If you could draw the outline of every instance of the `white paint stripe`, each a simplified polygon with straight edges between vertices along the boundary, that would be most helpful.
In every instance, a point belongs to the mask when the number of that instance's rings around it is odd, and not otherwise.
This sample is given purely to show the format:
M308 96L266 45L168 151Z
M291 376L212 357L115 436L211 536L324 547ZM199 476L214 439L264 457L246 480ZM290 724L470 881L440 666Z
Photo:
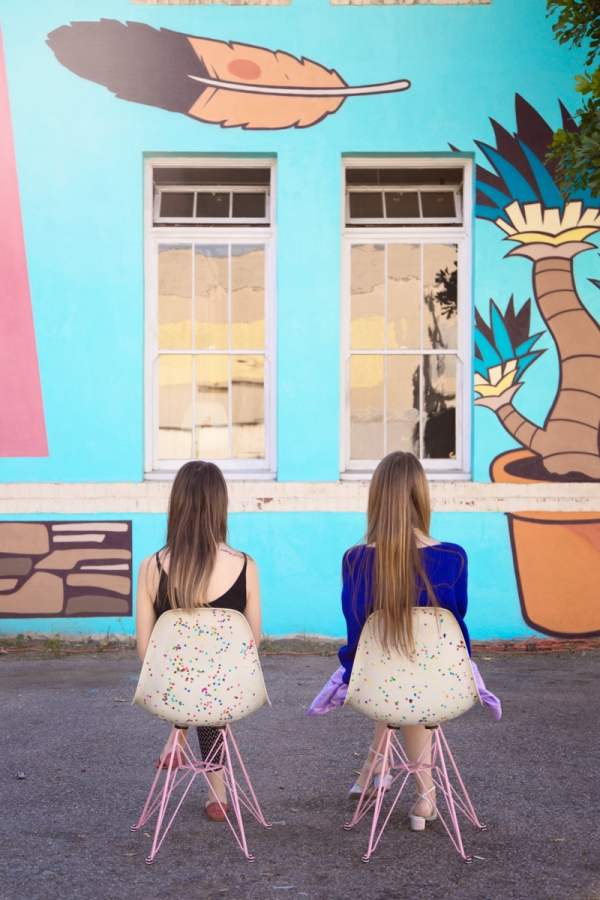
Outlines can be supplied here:
M82 535L53 535L53 541L56 543L93 542L100 543L105 540L105 534L84 534Z
M56 524L52 524L52 531L97 531L126 532L128 529L128 523L84 522L82 523Z
M81 570L129 570L128 564L117 564L115 565L97 565L95 566L91 565L85 566L81 566Z
M147 481L139 483L0 483L0 515L6 517L14 515L44 516L52 513L65 516L96 515L100 523L107 514L166 514L172 482ZM432 509L437 512L493 512L500 513L533 510L576 512L600 512L600 483L502 484L456 481L431 481L430 486ZM366 513L369 483L347 481L310 483L247 481L228 481L230 512L284 513L289 512L329 512ZM97 524L91 522L88 532Z

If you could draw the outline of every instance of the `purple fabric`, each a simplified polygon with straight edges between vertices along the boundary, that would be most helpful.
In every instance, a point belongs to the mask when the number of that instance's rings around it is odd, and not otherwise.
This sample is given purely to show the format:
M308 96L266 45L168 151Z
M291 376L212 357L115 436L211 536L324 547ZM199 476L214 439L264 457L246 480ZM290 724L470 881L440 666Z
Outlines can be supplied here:
M346 697L348 686L343 681L344 668L341 665L335 672L318 695L313 701L307 712L307 716L321 715L327 713L343 704Z
M487 707L495 720L500 720L502 716L502 708L500 699L492 693L488 691L482 678L475 662L471 660L472 669L481 699L483 705Z
M344 667L340 666L335 672L321 691L313 701L306 714L308 716L323 715L343 705L346 697L348 686L343 682ZM488 691L475 663L471 660L474 677L483 705L487 707L495 720L500 720L502 715L501 701L495 695Z

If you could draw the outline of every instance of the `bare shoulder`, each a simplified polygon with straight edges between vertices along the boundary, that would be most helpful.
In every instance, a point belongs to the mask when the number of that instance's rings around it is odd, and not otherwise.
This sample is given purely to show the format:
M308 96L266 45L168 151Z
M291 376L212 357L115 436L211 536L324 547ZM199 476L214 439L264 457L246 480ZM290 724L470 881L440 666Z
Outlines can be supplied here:
M245 554L223 543L219 544L219 552L225 555L230 558L244 559Z

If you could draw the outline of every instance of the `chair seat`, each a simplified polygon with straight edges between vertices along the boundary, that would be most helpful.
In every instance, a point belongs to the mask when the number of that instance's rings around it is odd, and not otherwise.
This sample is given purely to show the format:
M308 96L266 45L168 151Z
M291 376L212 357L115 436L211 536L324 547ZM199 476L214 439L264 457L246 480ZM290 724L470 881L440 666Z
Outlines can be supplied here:
M161 615L156 624L149 643L133 702L153 715L179 726L206 726L221 727L243 718L270 702L265 687L257 650L248 622L243 615L235 610L202 607L190 612L170 610Z
M384 722L393 727L422 724L435 725L463 714L480 699L464 638L456 619L447 610L418 607L413 610L414 652L409 656L395 652L388 654L383 651L378 637L377 612L369 618L363 629L354 662L345 704L371 719Z

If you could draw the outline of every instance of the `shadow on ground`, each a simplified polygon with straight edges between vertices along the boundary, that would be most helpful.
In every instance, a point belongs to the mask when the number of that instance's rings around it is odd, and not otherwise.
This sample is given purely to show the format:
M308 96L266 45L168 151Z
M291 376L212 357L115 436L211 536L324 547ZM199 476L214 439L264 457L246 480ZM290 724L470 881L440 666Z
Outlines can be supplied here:
M372 730L368 722L345 708L312 720L304 717L308 704L335 668L335 659L312 656L266 656L262 662L272 705L235 726L235 733L267 818L276 823L270 832L250 821L246 833L257 862L247 863L224 825L209 823L203 815L204 791L198 780L152 868L145 865L150 832L131 833L154 774L154 764L169 728L130 704L140 666L134 653L47 660L0 658L2 732L0 778L2 793L0 887L1 900L154 900L180 897L233 900L304 898L311 900L466 900L596 900L600 895L598 734L600 654L496 658L477 661L489 687L503 698L505 717L498 724L480 707L444 728L478 813L489 829L481 834L465 823L463 834L468 852L481 857L468 866L457 856L439 822L429 826L425 834L411 834L407 824L408 798L402 800L371 863L361 862L367 839L367 821L348 834L341 827L351 814L346 790L367 749Z

